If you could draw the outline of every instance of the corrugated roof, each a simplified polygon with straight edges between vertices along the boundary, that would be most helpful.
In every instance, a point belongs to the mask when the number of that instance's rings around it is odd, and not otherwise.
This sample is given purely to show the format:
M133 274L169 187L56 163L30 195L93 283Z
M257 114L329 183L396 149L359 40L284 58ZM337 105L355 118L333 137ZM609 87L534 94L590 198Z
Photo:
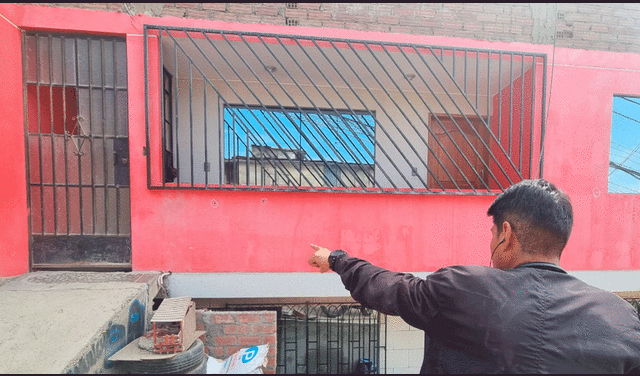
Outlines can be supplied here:
M151 320L151 322L170 322L183 321L185 317L187 311L192 302L190 297L180 297L178 298L170 298L164 299Z

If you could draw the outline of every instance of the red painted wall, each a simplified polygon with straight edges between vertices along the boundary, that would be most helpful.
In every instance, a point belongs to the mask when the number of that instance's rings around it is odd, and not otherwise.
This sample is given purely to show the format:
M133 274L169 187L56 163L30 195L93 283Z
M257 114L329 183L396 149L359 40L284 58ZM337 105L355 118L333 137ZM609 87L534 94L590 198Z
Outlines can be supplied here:
M0 138L0 191L0 277L14 276L27 272L29 267L28 244L28 215L27 210L24 123L23 92L21 64L21 31L5 19L0 18L0 114L2 134Z
M405 42L547 53L551 63L552 47L514 43L486 42L465 39L280 26L238 24L167 17L162 19L105 12L0 4L0 13L20 27L68 31L127 34L128 55L133 269L138 270L170 270L174 272L312 272L306 261L311 251L310 243L343 249L394 270L431 271L450 264L488 263L491 220L484 215L494 196L465 196L344 194L178 190L147 190L147 163L142 151L145 141L144 65L142 23L197 27ZM640 269L640 231L636 225L640 216L640 195L607 195L608 155L613 93L640 95L640 55L563 49L556 49L555 64L545 146L544 175L568 193L573 201L576 218L574 230L561 264L569 270L607 270ZM3 199L18 203L2 210L20 228L2 229L3 239L10 235L17 239L14 249L20 256L12 259L6 248L0 248L3 263L19 273L26 270L28 252L21 79L19 37L1 20L2 28L2 62L11 61L8 69L0 70L3 96L12 95L2 103L14 103L12 110L3 106L3 120L10 119L10 132L2 151L12 185L3 184Z

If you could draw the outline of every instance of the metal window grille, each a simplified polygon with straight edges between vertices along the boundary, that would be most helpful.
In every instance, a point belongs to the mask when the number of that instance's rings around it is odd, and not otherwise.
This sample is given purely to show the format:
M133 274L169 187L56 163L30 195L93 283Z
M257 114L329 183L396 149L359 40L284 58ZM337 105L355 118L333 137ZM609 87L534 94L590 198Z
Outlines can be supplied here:
M640 131L640 118L637 113L640 109L640 98L629 96L614 96L613 101L609 167L608 188L608 193L636 194L640 193Z
M386 337L381 332L381 326L386 326L386 317L376 311L367 309L358 304L350 303L313 304L308 303L276 306L227 306L225 310L256 310L273 309L277 311L277 359L276 374L353 374L360 360L369 360L372 373L386 373L385 359L386 345Z
M522 52L460 48L426 45L156 26L146 25L145 30L145 63L147 110L148 188L169 188L324 191L335 192L494 194L523 179L541 176L542 157L540 151L544 135L546 55ZM162 178L162 165L175 167L175 179L171 181ZM171 129L160 125L167 106L171 107ZM169 138L172 144L172 156L155 149ZM168 91L163 85L170 85L171 103L161 100L159 94ZM170 83L158 77L164 69L174 78ZM245 155L227 153L235 144Z

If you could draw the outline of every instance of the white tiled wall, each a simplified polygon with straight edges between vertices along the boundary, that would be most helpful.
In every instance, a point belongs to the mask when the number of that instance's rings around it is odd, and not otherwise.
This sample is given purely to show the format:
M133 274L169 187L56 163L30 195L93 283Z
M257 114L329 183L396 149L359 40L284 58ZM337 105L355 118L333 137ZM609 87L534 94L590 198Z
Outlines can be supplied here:
M387 316L386 321L387 329L386 350L387 348L386 360L387 364L386 373L391 374L404 373L415 374L419 373L423 358L424 350L424 332L408 325L404 320L397 316ZM384 337L384 326L381 331ZM381 356L384 359L383 353Z

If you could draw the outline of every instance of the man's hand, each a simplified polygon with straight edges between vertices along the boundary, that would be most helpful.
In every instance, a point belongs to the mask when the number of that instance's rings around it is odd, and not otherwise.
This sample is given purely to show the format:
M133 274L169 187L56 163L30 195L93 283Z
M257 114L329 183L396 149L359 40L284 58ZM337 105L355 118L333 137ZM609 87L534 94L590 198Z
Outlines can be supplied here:
M320 269L320 272L323 273L329 270L329 263L328 259L331 252L330 250L313 244L311 246L316 252L309 258L308 263L312 266Z

